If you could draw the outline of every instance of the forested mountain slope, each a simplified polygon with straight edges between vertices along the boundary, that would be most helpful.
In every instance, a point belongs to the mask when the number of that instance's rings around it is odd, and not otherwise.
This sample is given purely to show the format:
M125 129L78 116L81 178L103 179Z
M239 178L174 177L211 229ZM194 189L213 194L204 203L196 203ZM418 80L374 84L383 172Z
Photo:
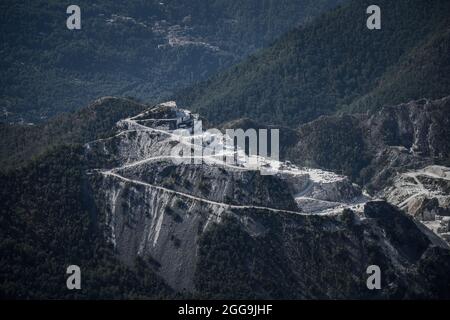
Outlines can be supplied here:
M35 127L40 130L59 134L51 149L19 168L0 173L0 223L0 296L6 298L92 298L198 298L331 299L448 298L450 251L446 243L422 228L408 215L383 201L370 201L347 177L320 170L296 167L286 162L276 175L264 175L250 167L227 164L207 155L201 165L172 163L174 145L185 143L183 138L164 128L163 120L174 121L173 116L187 111L175 108L173 103L156 106L130 116L131 112L145 106L122 99L108 97L95 102L62 123L67 132L52 125ZM67 290L65 284L65 267L75 263L82 268L82 290L74 292ZM382 290L367 290L365 269L372 264L379 265L383 273ZM385 126L392 132L385 139L396 143L396 126ZM124 117L107 129L113 118L101 119L110 113L119 118L121 113ZM383 132L383 125L373 121L373 133ZM211 142L206 133L202 145ZM77 124L80 130L71 130L71 124ZM65 143L91 141L70 146ZM86 125L79 125L83 118Z
M200 112L211 121L217 123L243 117L270 124L297 126L325 114L350 110L364 111L376 109L385 104L399 103L421 98L441 98L450 92L448 76L449 65L448 52L448 39L450 2L446 1L427 1L423 0L405 1L380 1L376 4L381 8L381 30L369 30L366 26L366 9L373 2L357 0L349 3L315 20L312 24L301 27L289 33L270 47L257 53L243 62L198 86L182 92L178 96L178 100Z
M433 100L423 99L397 105L389 105L372 114L335 115L323 116L311 122L301 125L296 132L296 143L291 143L287 153L287 157L300 164L308 166L325 168L351 176L354 180L375 192L380 190L400 172L418 169L434 164L446 166L450 166L450 120L448 116L450 112L450 95L441 99Z
M31 159L44 153L51 148L64 144L80 144L103 136L108 134L113 126L118 120L141 111L149 107L130 99L121 99L113 97L104 97L96 100L87 106L78 111L57 116L46 122L35 125L7 124L0 124L0 133L2 137L2 142L0 145L0 171L20 166L26 163Z
M7 0L0 3L0 23L1 33L0 68L2 75L0 82L0 122L30 121L37 122L61 112L74 110L101 96L110 95L131 96L147 100L156 100L171 93L176 88L180 88L198 80L203 80L212 73L240 60L248 54L269 43L290 29L335 6L344 0L250 0L246 1L230 0L205 1L201 0L143 1L95 1L81 0L76 3L81 9L81 30L67 30L66 25L68 3L57 1L42 0L22 2Z

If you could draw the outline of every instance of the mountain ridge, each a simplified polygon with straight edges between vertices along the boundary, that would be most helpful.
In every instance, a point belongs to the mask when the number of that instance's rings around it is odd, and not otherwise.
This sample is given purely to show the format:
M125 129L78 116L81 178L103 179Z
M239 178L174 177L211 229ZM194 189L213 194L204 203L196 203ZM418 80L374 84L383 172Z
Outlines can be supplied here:
M270 47L262 50L239 64L201 84L180 92L175 98L182 105L189 105L194 111L199 112L216 124L242 117L249 117L264 124L297 126L323 115L354 108L359 112L377 110L384 103L393 104L425 97L432 99L442 98L450 92L445 71L448 67L448 59L445 51L448 41L442 43L436 39L448 39L449 19L444 13L448 11L448 2L416 0L412 3L407 1L381 1L383 27L380 31L366 29L365 11L370 1L353 1L319 17L313 23L290 32ZM411 83L411 88L398 86L402 83L394 78L391 83L380 86L387 92L385 98L380 94L378 98L367 99L365 104L356 105L357 101L377 88L382 80L396 75L403 62L404 78ZM411 57L422 60L425 64L407 64ZM432 82L426 80L428 75L433 75ZM422 45L427 55L421 55ZM393 101L389 100L390 95L395 95ZM415 84L420 79L421 86ZM388 90L391 85L397 88ZM427 70L425 75L420 69ZM413 55L414 50L420 54Z
M34 261L34 251L41 256L53 256L52 264L40 267L41 277L52 283L60 283L51 274L60 261L77 261L85 267L88 260L89 276L84 280L89 291L81 292L78 298L133 297L181 297L222 298L299 299L311 298L332 299L356 298L381 299L448 298L449 292L445 285L448 278L447 267L450 263L450 250L446 244L421 227L411 216L382 200L356 202L362 191L344 176L321 170L301 168L285 163L276 176L263 177L252 168L223 166L213 157L206 158L204 165L174 164L170 157L173 143L183 143L183 138L175 136L170 127L157 119L174 121L173 114L183 117L188 113L170 103L154 107L136 104L124 99L106 98L89 105L86 112L110 110L112 106L125 111L112 129L107 130L105 138L91 133L80 136L91 140L73 147L56 144L49 158L43 155L19 169L1 174L0 196L4 199L0 217L8 228L0 243L1 257L8 257L20 247L21 257ZM49 286L47 291L38 290L28 291L30 284L25 283L13 273L7 272L0 290L2 296L49 297L73 297L58 287ZM373 263L383 268L384 290L371 291L366 288L365 268ZM45 214L48 218L39 220L47 225L37 224L35 240L24 243L15 231L30 227ZM12 260L16 270L27 270L21 261ZM41 241L51 244L51 251L40 245ZM103 253L95 259L90 254L96 250ZM70 228L72 219L83 221ZM85 235L98 237L86 243ZM71 237L61 241L66 231L71 233ZM106 272L99 285L98 279L101 271ZM133 107L145 109L130 114ZM65 225L58 224L59 219L65 219Z
M62 112L74 111L96 98L106 95L132 96L147 102L155 103L171 94L175 90L206 78L210 75L238 61L258 48L262 47L295 25L306 23L311 18L345 0L251 0L243 2L235 0L189 1L176 0L164 2L158 0L142 1L93 1L81 0L76 4L81 8L82 30L68 30L65 25L67 4L46 0L38 0L27 4L11 0L5 0L0 5L3 50L0 53L3 77L0 81L1 122L42 122Z

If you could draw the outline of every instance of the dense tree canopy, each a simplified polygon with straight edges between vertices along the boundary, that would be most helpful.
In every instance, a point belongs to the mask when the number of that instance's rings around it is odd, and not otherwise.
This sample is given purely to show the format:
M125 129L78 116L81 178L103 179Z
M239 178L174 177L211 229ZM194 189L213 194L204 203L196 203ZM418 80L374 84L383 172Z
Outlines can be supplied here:
M405 1L378 1L382 11L382 30L369 30L366 26L366 9L372 2L357 0L317 19L311 24L299 28L289 33L270 47L257 53L238 65L193 88L180 92L177 99L197 110L211 121L217 123L243 117L270 124L297 126L323 115L341 111L364 111L376 109L385 104L393 104L421 98L441 98L450 92L449 72L450 66L448 57L449 41L448 28L450 24L448 16L450 5L448 1L427 1L423 0Z
M9 0L0 2L0 21L2 49L0 53L0 68L2 75L0 82L0 121L7 122L23 120L37 122L63 111L71 111L82 107L95 98L106 95L132 96L150 101L159 100L171 94L173 90L203 79L216 71L238 61L256 49L266 45L288 30L342 1L340 0L248 0L222 0L206 1L202 0L146 1L97 1L81 0L76 3L81 9L81 30L67 30L66 25L66 2L43 0L21 2Z

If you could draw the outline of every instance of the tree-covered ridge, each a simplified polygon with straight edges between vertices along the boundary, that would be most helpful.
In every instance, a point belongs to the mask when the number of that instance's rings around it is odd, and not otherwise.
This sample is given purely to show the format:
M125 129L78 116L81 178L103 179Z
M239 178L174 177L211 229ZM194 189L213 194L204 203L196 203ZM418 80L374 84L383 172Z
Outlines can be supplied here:
M367 190L374 193L381 190L395 178L399 172L423 168L432 165L450 166L450 156L450 95L441 99L435 100L423 99L397 105L383 107L378 112L359 114L344 114L324 116L300 126L296 132L296 143L290 145L286 151L286 157L303 166L323 168L349 176L357 183L365 186Z
M182 87L199 80L204 80L211 74L238 61L256 49L266 45L285 32L344 0L250 0L246 1L224 0L205 1L201 0L143 1L95 1L81 0L76 3L81 9L81 30L67 30L66 25L68 3L58 1L42 0L23 2L8 0L0 3L0 20L2 49L0 53L0 68L2 75L0 82L0 109L2 122L23 120L37 122L63 111L72 111L101 96L110 95L132 96L143 99L154 101L171 94L173 89Z
M450 92L447 72L449 65L448 54L449 2L417 0L411 1L385 1L377 2L381 9L382 30L369 30L366 26L366 8L373 3L369 1L354 1L318 18L311 24L299 28L289 33L270 47L250 57L242 63L195 87L180 93L178 99L203 114L210 120L218 123L229 120L244 117L271 124L282 124L294 126L314 119L321 115L349 109L368 110L379 108L381 103L404 102L422 97L440 98Z
M142 260L137 260L134 266L125 266L116 259L113 248L108 245L103 234L104 227L102 213L97 211L90 198L92 193L86 180L81 146L61 146L51 150L25 167L0 175L0 200L2 204L0 213L0 298L17 299L116 299L163 298L174 297L170 288L153 272L149 263ZM82 290L69 291L66 286L66 267L74 264L80 266L82 273Z
M246 212L247 219L237 216L226 216L222 223L213 225L200 239L199 261L196 272L196 287L200 297L218 299L437 299L449 299L448 284L450 280L447 270L450 265L450 250L431 245L429 239L420 231L411 218L396 208L386 203L373 201L365 205L364 213L369 218L358 222L354 212L346 209L339 217L320 216L280 215L252 211ZM377 264L383 271L383 283L388 284L381 290L367 290L366 279L360 276L366 274L365 266ZM387 252L383 250L383 242L389 242L405 265L399 269ZM256 235L249 231L248 220L257 222L266 231Z
M405 96L407 100L428 97L436 98L443 97L449 94L450 82L450 66L448 56L450 49L450 30L448 25L441 30L443 31L432 36L422 44L415 48L396 65L385 73L379 81L375 88L365 95L351 103L344 111L357 112L362 112L368 109L373 109L379 106L401 103L405 101Z
M0 133L2 137L2 142L0 145L0 171L3 170L16 167L43 153L48 149L63 144L71 144L75 143L80 144L109 135L114 129L114 125L119 120L138 113L149 107L148 106L126 98L104 97L95 101L88 106L76 112L64 114L58 116L44 123L36 125L0 124Z
M345 298L379 299L384 298L448 298L448 269L450 262L449 249L433 246L412 220L399 210L380 201L370 203L362 224L349 209L339 216L309 216L274 213L253 209L235 212L226 210L222 222L212 225L198 240L198 260L196 264L194 298L262 298L266 299ZM111 126L119 119L138 112L146 106L127 99L108 97L95 102L59 123L55 120L44 126L36 126L35 136L40 138L39 131L54 139L48 150L23 166L0 174L0 225L0 298L91 298L168 298L187 297L181 293L177 297L157 275L161 266L151 255L143 255L127 267L117 260L119 249L108 246L106 239L110 225L106 225L107 208L110 203L95 195L95 190L113 190L111 185L101 184L102 179L89 171L91 158L86 153L86 146L65 146L69 142L84 141L111 134ZM351 115L322 117L290 133L295 134L299 141L289 141L292 154L287 154L292 161L332 167L349 174L357 174L367 166L364 156L379 154L377 146L405 146L405 150L413 144L414 132L424 133L425 147L420 140L418 145L432 153L421 155L448 157L448 116L449 98L438 101L420 101L381 110L378 119L367 119L371 115ZM385 281L395 284L382 291L369 291L366 286L365 267L372 264L380 264ZM70 263L82 267L82 290L76 293L67 290L65 269ZM130 217L141 209L128 205L140 203L120 201L120 214ZM227 128L261 126L248 118L228 123ZM184 218L168 207L160 207L178 225ZM406 153L395 148L395 166L405 167L410 162L399 163ZM405 265L400 268L390 259L392 252L396 252ZM405 118L423 123L419 127L401 126ZM180 179L164 180L180 185L190 181L187 174ZM182 200L176 203L177 210L187 210ZM201 189L213 186L214 180L206 184L200 179ZM180 246L180 240L172 234L174 246ZM120 153L120 148L111 148L112 153ZM371 165L374 171L380 172L380 167ZM125 199L131 196L127 187ZM146 225L136 219L136 225ZM385 169L387 164L378 162ZM138 194L144 190L136 189Z

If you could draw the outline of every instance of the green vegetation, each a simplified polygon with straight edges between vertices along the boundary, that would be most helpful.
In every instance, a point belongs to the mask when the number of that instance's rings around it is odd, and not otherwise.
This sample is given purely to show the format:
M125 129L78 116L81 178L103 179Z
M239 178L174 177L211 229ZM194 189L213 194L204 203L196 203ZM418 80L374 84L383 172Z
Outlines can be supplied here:
M200 239L199 257L195 280L198 296L203 298L226 299L443 299L449 298L448 285L449 277L447 268L450 264L450 253L448 249L430 245L430 241L415 225L411 218L388 204L380 202L372 202L367 209L372 221L354 223L354 213L347 210L339 219L323 216L303 216L271 214L250 210L246 213L240 212L239 216L227 215L222 222L211 227ZM377 264L383 271L383 283L393 284L380 290L367 290L365 275L367 266ZM383 241L389 241L399 255L399 263L406 263L407 267L401 271L392 261L392 253L384 248ZM256 222L267 231L258 235L250 234L242 215ZM376 220L376 228L372 219Z
M32 126L0 124L0 134L2 137L2 142L0 145L0 171L3 170L16 167L25 163L34 157L43 153L48 149L62 144L83 143L100 138L107 137L111 134L115 124L119 120L138 113L149 107L128 99L107 98L94 102L89 106L77 112L70 114L63 114L45 123Z
M247 117L260 123L295 126L315 119L321 115L344 111L364 111L377 109L385 103L405 102L419 98L440 98L450 93L450 83L448 77L450 66L448 57L449 41L448 31L450 3L444 0L428 1L423 0L405 1L382 0L376 3L382 8L382 30L367 30L365 9L373 2L357 0L320 17L310 24L288 33L272 46L257 53L238 65L193 88L179 93L178 100L194 109L216 124L238 118Z
M2 73L0 80L0 111L3 115L0 121L5 122L25 120L39 122L63 111L73 111L85 105L92 100L104 95L133 96L152 102L171 95L173 89L182 87L199 80L204 80L211 74L242 59L246 55L274 40L278 36L341 1L337 0L221 0L208 1L200 0L144 1L140 0L124 1L111 0L96 2L81 0L75 3L81 7L82 30L73 31L66 29L66 9L69 3L59 1L41 0L25 2L7 0L0 3L0 40L2 47L0 54L0 69ZM169 39L178 45L169 45Z
M244 62L178 95L181 103L191 105L214 124L237 119L224 127L280 125L292 127L281 132L282 153L295 162L328 168L363 180L365 171L380 169L371 165L372 140L364 141L364 129L357 115L340 115L311 122L299 128L301 124L325 114L374 110L383 105L421 97L436 98L449 93L449 2L442 0L427 1L381 0L377 3L382 9L382 31L368 31L365 26L365 9L372 2L357 0L290 32L270 47L250 57ZM175 0L161 6L158 1L104 1L100 4L79 0L83 11L82 32L70 32L65 27L65 3L40 0L24 4L9 0L0 4L2 34L0 100L5 111L14 113L3 119L11 122L23 117L32 121L79 108L95 97L103 95L133 95L146 100L155 100L170 95L173 90L204 79L272 41L280 34L340 1L239 0L189 1ZM0 125L0 226L0 298L171 298L178 297L155 273L161 264L150 256L126 266L117 260L114 248L105 240L104 208L95 206L86 171L99 159L85 157L84 142L112 135L117 120L141 112L147 105L128 99L106 98L76 112L59 115L40 125ZM203 225L198 226L199 240L197 269L195 274L196 298L352 298L408 297L411 291L421 297L448 297L447 282L436 280L449 273L450 257L447 250L436 248L429 250L422 235L410 220L402 230L398 216L372 225L366 219L355 223L354 213L347 211L338 219L333 217L274 214L255 210L242 210L239 217L228 211L223 214L223 223L213 225L202 235ZM256 200L273 198L295 206L283 183L274 180L269 190L258 188L224 196L225 203L233 203L249 191ZM387 283L396 283L385 292L368 292L364 281L365 265L380 264ZM82 290L73 292L66 289L66 267L71 264L80 265L82 272ZM218 51L204 45L166 46L168 28L175 25L182 29L170 29L178 36L219 47ZM173 207L164 209L176 224L189 220L183 213L192 202L177 198ZM379 237L391 240L402 261L414 261L403 270L392 264ZM162 185L172 186L180 182L186 189L193 186L168 170ZM395 128L387 124L380 139L398 146ZM185 244L173 234L169 239L175 248ZM209 184L205 179L197 185L203 193L208 193ZM389 206L373 213L399 214ZM439 140L446 150L446 130L441 130ZM250 184L260 186L259 179L272 179L256 175ZM412 240L422 242L414 247Z
M150 265L139 259L133 267L126 267L115 258L114 251L106 242L103 235L102 214L95 210L85 175L85 167L81 155L81 147L71 147L65 146L52 150L23 168L0 175L0 201L2 205L0 211L0 297L5 298L25 299L30 298L112 299L123 298L164 298L173 297L171 290L154 273ZM82 290L69 291L66 287L66 268L73 264L79 265L82 272Z
M306 124L300 127L298 131L299 133L298 144L290 149L286 157L304 165L312 167L320 167L355 178L359 177L360 170L368 165L370 159L367 154L367 147L361 126L357 118L347 115L340 117L323 117L318 120Z
M306 299L344 296L350 292L363 294L364 284L358 279L352 278L351 274L362 272L360 264L352 261L345 253L345 247L362 241L362 229L348 230L341 229L337 224L335 233L323 227L328 223L335 224L326 217L281 216L254 211L248 212L250 217L264 226L267 232L259 236L251 236L239 220L229 216L220 224L215 225L204 234L200 241L199 260L196 272L196 287L201 297L220 299ZM328 292L324 292L321 286L327 287ZM379 252L379 248L374 248L372 252ZM366 295L370 293L364 290Z

